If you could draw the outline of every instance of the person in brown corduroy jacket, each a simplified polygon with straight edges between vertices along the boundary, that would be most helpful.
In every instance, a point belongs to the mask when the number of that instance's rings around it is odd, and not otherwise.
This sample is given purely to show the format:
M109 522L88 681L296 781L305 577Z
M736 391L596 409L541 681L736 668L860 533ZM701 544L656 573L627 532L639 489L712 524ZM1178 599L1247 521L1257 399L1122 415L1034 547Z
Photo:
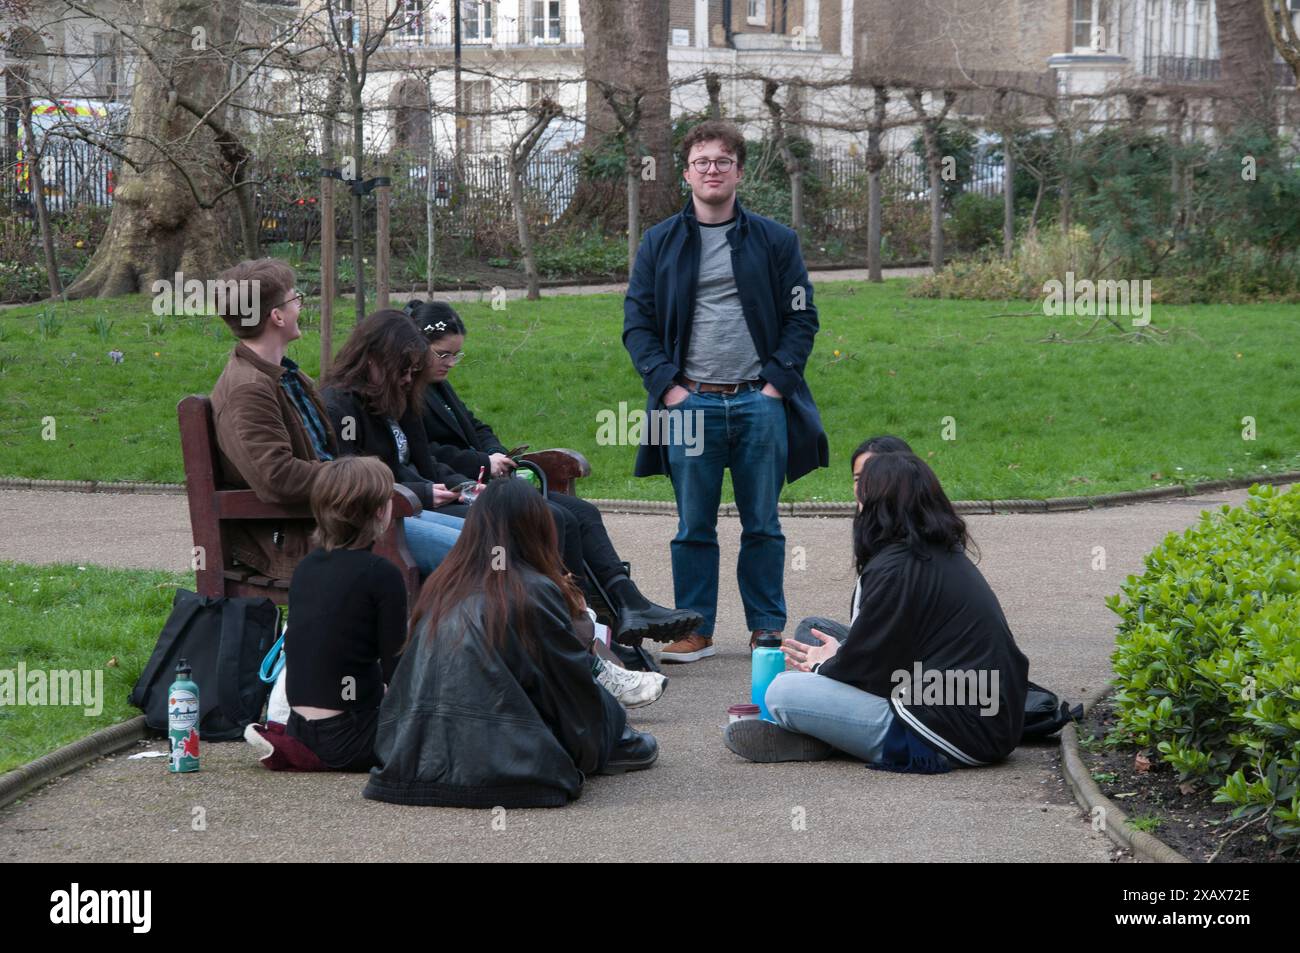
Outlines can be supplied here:
M255 282L256 293L252 313L241 313L242 295L227 295L222 317L239 340L210 396L221 467L220 479L226 486L251 489L266 503L306 505L323 463L337 456L337 442L315 384L285 354L288 344L301 336L298 322L303 297L294 288L295 273L285 263L272 259L241 262L218 277L223 282ZM309 538L315 523L307 519L238 521L223 524L225 549L239 562L273 578L289 578L298 562L310 551Z

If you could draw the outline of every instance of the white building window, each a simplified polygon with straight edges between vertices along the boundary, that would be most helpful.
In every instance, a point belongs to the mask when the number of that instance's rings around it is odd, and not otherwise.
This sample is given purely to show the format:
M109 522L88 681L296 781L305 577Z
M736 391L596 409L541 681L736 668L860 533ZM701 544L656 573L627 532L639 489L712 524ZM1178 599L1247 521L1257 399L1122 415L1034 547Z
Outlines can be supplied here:
M491 151L491 117L487 115L491 108L491 85L489 79L464 82L464 107L466 115L466 146L468 151L474 153L486 153Z
M1104 52L1112 47L1111 28L1109 10L1110 4L1105 0L1072 0L1072 32L1073 48L1076 53L1095 52Z
M545 97L558 102L559 92L559 80L547 80L533 79L528 81L528 108L536 107Z
M1194 0L1191 6L1192 28L1192 37L1190 49L1190 55L1200 59L1210 59L1213 20L1209 0Z
M561 0L531 0L530 36L534 42L564 42L564 25Z
M747 22L754 25L766 25L767 21L766 10L766 0L747 0Z
M95 57L94 62L95 95L110 100L118 99L120 83L120 50L117 33L95 33L94 38Z
M424 39L425 22L424 0L398 0L398 10L395 22L398 38L409 41L420 41Z
M1145 0L1144 53L1145 64L1144 69L1148 72L1155 72L1155 60L1160 54L1161 22L1162 7L1161 0Z
M460 0L462 23L462 41L468 43L490 43L493 36L493 2L489 0Z

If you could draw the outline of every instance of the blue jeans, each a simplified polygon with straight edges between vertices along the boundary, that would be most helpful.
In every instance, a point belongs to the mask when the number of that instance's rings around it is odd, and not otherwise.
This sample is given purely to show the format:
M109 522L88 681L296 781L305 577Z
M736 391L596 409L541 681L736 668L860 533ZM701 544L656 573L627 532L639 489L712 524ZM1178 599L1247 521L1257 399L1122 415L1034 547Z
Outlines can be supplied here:
M788 730L821 739L840 751L866 762L880 761L885 736L895 717L889 700L863 691L855 687L818 674L807 672L785 672L778 675L769 686L765 698L766 706L778 724Z
M679 530L671 545L676 607L696 611L705 619L697 631L711 638L716 622L719 567L717 524L724 469L730 468L742 529L737 578L749 630L783 630L787 619L783 587L785 540L779 520L778 501L787 466L787 422L784 401L751 389L732 395L692 392L685 401L667 409L702 413L700 440L694 447L682 439L669 441L668 456L679 516Z
M459 537L464 519L428 510L423 510L418 516L404 519L404 529L411 554L422 575L426 576L436 568L450 551Z

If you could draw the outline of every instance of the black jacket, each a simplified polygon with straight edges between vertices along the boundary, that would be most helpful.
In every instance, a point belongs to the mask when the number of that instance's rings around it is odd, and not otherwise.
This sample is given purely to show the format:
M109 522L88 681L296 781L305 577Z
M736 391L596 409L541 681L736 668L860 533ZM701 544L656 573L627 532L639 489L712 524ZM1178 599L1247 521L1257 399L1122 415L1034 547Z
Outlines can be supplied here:
M762 378L782 393L787 411L787 443L786 480L792 482L816 468L829 466L828 442L816 403L803 375L820 325L811 286L801 253L798 236L791 228L746 210L735 200L737 222L727 233L734 278L748 329L762 364ZM700 226L690 197L682 211L648 228L639 246L625 299L623 341L647 391L646 416L662 408L661 397L682 372L688 354L700 262ZM647 440L637 449L635 476L669 473L667 442L652 443Z
M433 483L442 483L450 488L471 479L432 457L424 429L417 415L409 409L398 422L407 437L409 450L409 464L399 464L397 446L391 430L383 417L370 412L358 394L330 386L321 392L337 439L340 453L377 456L391 468L397 481L415 492L425 508L433 508Z
M512 625L501 650L488 643L483 628L481 596L476 594L445 615L429 640L427 619L402 657L380 709L375 751L378 762L363 793L366 798L404 804L492 808L562 806L580 795L585 774L595 772L608 745L604 703L591 671L591 656L583 649L561 592L550 580L524 566L521 571L529 590L535 654L523 649Z
M922 559L901 542L886 546L869 561L861 578L860 611L839 651L819 668L819 673L891 701L896 716L951 759L966 765L986 764L1002 759L1016 747L1021 737L1028 678L1028 661L1016 645L996 596L972 561L960 550L948 551L930 545ZM926 686L935 687L931 672L940 673L951 690L926 695ZM985 692L983 705L979 700L980 678ZM974 672L975 683L958 674ZM998 689L992 691L995 672Z
M507 449L489 426L476 418L459 397L448 382L431 384L425 391L421 415L424 430L431 452L435 459L472 478L477 476L481 468L486 468L483 479L490 480L491 470L490 453L505 453Z

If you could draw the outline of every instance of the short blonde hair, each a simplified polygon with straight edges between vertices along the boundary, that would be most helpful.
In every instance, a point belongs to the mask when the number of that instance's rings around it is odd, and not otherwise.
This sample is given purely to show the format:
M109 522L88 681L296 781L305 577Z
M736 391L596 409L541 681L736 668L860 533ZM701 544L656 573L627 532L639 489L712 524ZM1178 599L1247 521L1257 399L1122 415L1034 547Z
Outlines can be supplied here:
M369 456L345 456L324 464L312 487L310 503L317 525L311 543L327 551L342 548L364 548L373 544L385 528L378 513L393 495L394 479L391 469L380 458Z

